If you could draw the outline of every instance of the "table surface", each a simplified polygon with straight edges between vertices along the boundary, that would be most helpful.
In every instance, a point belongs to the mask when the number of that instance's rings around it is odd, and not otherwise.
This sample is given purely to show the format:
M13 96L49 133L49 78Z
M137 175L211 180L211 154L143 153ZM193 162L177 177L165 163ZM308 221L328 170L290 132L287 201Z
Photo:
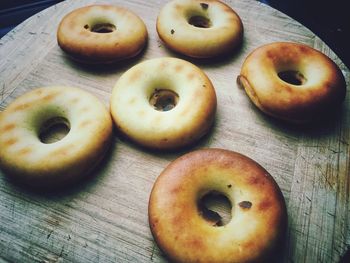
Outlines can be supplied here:
M138 14L145 21L149 34L149 42L144 52L136 58L110 66L84 66L71 61L57 46L56 31L59 22L66 13L76 8L98 1L80 0L63 2L28 19L0 40L0 111L5 109L13 99L27 91L40 86L64 85L82 88L94 94L108 106L111 91L118 78L130 67L144 60L164 56L179 57L193 62L205 71L214 84L218 100L218 109L214 127L207 136L190 149L169 153L158 153L143 149L116 135L108 155L92 176L83 181L79 185L60 192L40 194L13 183L5 176L0 176L0 260L19 262L116 262L162 262L166 261L156 245L150 232L147 218L148 198L155 179L169 162L189 151L205 147L225 148L245 154L255 160L268 170L278 183L284 195L288 211L288 230L284 248L277 262L337 262L350 245L349 148L350 139L349 96L345 100L340 112L333 119L307 126L293 126L273 119L261 113L250 101L243 90L237 87L235 79L246 56L255 48L263 44L275 41L291 41L304 43L325 53L339 65L349 86L350 72L334 53L316 36L302 25L276 10L252 0L239 0L225 1L236 10L242 19L245 29L243 46L233 55L224 59L207 61L189 59L169 51L159 39L155 27L156 18L160 8L165 2L160 0L146 1L135 0L123 1L103 1L126 7Z

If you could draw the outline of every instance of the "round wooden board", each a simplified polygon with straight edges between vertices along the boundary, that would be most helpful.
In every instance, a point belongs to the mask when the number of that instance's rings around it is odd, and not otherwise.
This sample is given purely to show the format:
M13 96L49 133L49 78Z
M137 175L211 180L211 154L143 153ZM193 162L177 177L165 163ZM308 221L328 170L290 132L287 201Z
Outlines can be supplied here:
M80 0L60 3L28 19L0 40L0 110L4 109L8 103L21 94L36 87L60 84L82 88L94 94L108 105L112 88L120 76L130 67L144 60L164 56L179 57L193 62L205 71L214 84L218 99L218 108L215 125L208 136L190 149L171 153L157 153L143 149L116 136L108 156L91 177L76 187L59 193L37 194L10 182L6 176L0 176L0 260L20 262L164 262L164 258L154 242L148 226L147 210L150 191L156 178L169 162L187 151L205 147L215 147L233 150L244 154L255 160L268 170L278 183L284 195L288 210L288 229L285 247L277 262L337 262L350 245L349 159L350 125L348 95L338 116L333 120L311 127L297 127L279 122L266 116L254 107L243 90L237 88L236 79L245 58L255 47L274 41L291 41L303 43L320 50L334 60L341 68L349 87L349 71L331 50L316 36L302 25L276 10L252 0L239 0L225 1L241 16L245 29L243 45L234 55L221 60L204 61L185 58L168 50L158 37L155 27L156 19L160 8L165 2L160 0L146 1L135 0L103 1L103 3L118 4L136 12L144 21L149 31L149 42L144 52L136 58L113 66L85 66L72 62L59 48L56 41L56 29L63 16L70 11L98 1Z

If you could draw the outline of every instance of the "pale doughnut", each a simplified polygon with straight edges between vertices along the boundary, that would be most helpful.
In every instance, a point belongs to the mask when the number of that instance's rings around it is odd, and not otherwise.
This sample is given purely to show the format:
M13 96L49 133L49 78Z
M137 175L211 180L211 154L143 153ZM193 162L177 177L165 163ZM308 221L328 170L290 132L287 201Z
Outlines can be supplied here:
M68 14L64 17L59 25L57 33L58 45L74 59L82 62L95 64L100 63L110 63L135 56L141 52L145 45L147 40L147 30L145 24L137 15L126 9L121 7L108 5L93 5L77 9Z
M229 52L233 50L242 42L243 32L243 26L240 17L227 5L219 1L213 0L175 0L166 4L160 11L157 21L157 31L159 36L169 48L173 50L191 57L200 58L208 58L218 56Z
M0 115L0 168L6 174L33 186L54 186L74 181L90 172L98 163L107 151L112 133L112 122L111 117L105 106L94 96L80 89L70 87L56 86L36 89L22 95L13 101ZM64 138L54 143L43 143L39 137L44 127L59 119L66 122L70 129Z
M261 262L268 259L282 240L285 234L287 219L286 209L283 196L277 184L267 171L254 161L238 153L220 149L203 149L186 154L169 164L156 180L149 199L149 222L152 234L159 247L172 262ZM225 226L214 226L203 218L198 207L201 198L211 191L218 192L225 195L230 201L232 205L232 218Z
M214 120L216 109L216 94L211 82L204 72L194 65L181 59L164 57L145 61L133 67L123 74L116 84L112 92L111 103L111 110L112 116L116 125L120 131L132 140L146 147L157 149L172 149L182 147L188 145L197 140L207 133L211 126Z
M308 46L301 44L285 42L277 42L262 46L254 50L244 61L238 81L244 88L249 97L258 108L267 114L290 122L299 123L308 122L319 118L338 107L344 99L346 91L346 86L344 78L339 68L332 60L322 53Z

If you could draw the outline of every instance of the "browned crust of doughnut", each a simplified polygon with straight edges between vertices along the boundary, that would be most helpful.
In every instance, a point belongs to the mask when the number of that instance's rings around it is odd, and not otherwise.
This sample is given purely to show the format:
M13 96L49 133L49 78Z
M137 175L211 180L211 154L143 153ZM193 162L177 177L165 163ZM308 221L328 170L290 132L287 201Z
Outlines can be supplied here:
M287 214L283 196L277 184L267 171L254 161L247 157L238 153L221 149L202 149L184 155L169 164L156 180L149 199L149 222L151 231L155 241L168 258L175 262L262 262L268 260L284 237L287 224ZM203 222L194 222L197 218L193 218L190 209L196 209L191 205L192 197L189 193L194 189L199 188L201 183L209 176L206 171L214 168L218 171L232 171L232 179L227 187L231 190L235 182L240 185L240 191L256 191L256 196L261 199L252 205L249 212L257 217L270 218L259 232L271 236L267 243L256 235L247 236L247 240L240 244L241 249L240 253L236 253L229 242L225 248L216 244L209 246L206 240L213 239L212 232L200 227ZM191 235L185 232L185 225L191 224ZM202 186L210 190L214 186L208 185ZM217 180L222 180L218 176Z
M147 42L148 35L146 27L141 19L135 14L125 8L108 5L91 5L74 10L65 16L60 22L57 33L57 41L59 46L76 61L91 64L107 64L136 56L143 50ZM113 10L116 16L124 16L129 19L131 24L133 24L138 27L138 32L133 32L133 34L129 32L121 32L117 25L116 31L111 33L105 34L94 33L84 29L83 24L78 31L69 30L77 25L76 20L88 13L93 12L94 8L109 10Z
M321 52L303 44L284 42L277 42L262 46L250 53L243 64L238 80L245 89L249 97L258 108L267 114L286 121L296 123L303 123L318 119L330 111L339 107L345 97L346 91L346 85L344 77L338 66L329 58ZM297 64L299 60L306 58L319 67L324 69L324 74L318 77L325 79L318 83L309 87L296 86L280 80L268 72L265 77L269 86L264 90L260 89L260 85L254 79L259 72L256 71L258 67L262 70L269 69L282 63L286 64L291 63Z
M214 5L222 7L222 12L232 14L233 16L231 20L226 24L225 29L218 29L215 41L217 42L217 45L210 47L206 47L202 49L197 48L195 43L196 39L194 39L192 45L179 45L177 41L174 41L174 37L176 36L176 32L174 30L170 35L167 29L163 26L159 16L158 16L156 24L156 28L159 36L162 41L172 50L185 55L196 58L209 58L224 55L231 52L241 44L243 37L243 24L239 16L231 7L224 3L220 1L216 0L190 0L200 5L206 4L210 6ZM227 31L227 34L231 34L229 41L219 42L219 40L225 38L220 35L225 31ZM233 33L228 31L231 28L237 28L237 32Z

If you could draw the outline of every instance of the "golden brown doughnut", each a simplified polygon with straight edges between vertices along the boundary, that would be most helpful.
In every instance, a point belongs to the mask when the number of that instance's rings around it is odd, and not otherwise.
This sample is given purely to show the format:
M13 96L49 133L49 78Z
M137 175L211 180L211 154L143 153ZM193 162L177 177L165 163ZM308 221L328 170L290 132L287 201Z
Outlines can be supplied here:
M301 44L285 42L277 42L262 46L254 50L244 61L238 81L244 88L249 97L258 108L267 114L290 122L299 123L309 122L322 116L340 105L345 98L346 86L344 78L339 68L332 60L322 53L308 46Z
M74 59L82 62L94 64L103 63L110 63L135 56L141 52L145 45L147 40L147 30L145 24L137 15L126 9L121 7L108 5L92 5L77 9L66 15L62 20L58 28L57 35L57 40L60 47Z
M90 172L102 158L107 151L112 133L112 122L110 114L102 103L94 96L80 89L70 87L56 86L36 89L22 95L12 102L0 115L0 168L6 174L33 186L56 186L74 181ZM49 129L55 122L64 123L68 126L69 132L62 139L52 143L43 142L40 136L45 129Z
M169 48L173 50L191 57L200 58L208 58L221 55L229 52L233 50L241 43L243 35L243 26L240 17L228 5L216 0L173 0L165 5L160 12L157 21L157 31L159 36Z
M157 244L170 260L176 262L261 262L271 255L283 236L285 232L287 218L284 198L277 184L267 171L254 161L247 157L235 152L221 149L203 149L186 154L169 164L156 180L149 199L149 222L152 234ZM218 192L226 196L232 204L232 218L225 226L214 226L202 217L199 205L201 198L212 191Z
M216 94L211 82L202 70L187 61L175 58L164 57L145 61L136 65L123 74L117 82L112 92L111 103L111 110L112 116L116 125L121 132L132 140L143 146L155 149L172 149L182 147L190 144L196 141L208 132L214 120L216 109Z

